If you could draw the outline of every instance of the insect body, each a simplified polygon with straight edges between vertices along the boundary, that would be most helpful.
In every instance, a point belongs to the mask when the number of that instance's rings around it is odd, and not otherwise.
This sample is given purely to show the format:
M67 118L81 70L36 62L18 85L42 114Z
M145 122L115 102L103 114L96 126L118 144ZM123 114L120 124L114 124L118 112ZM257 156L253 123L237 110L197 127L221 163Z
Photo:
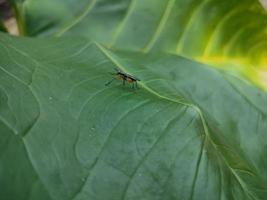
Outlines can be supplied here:
M111 80L105 84L106 86L112 83L115 79L122 80L123 84L124 86L127 81L129 83L132 84L132 88L138 88L137 84L138 83L136 82L141 80L137 78L121 71L119 69L115 68L116 72L117 73L111 73L111 74L116 76Z

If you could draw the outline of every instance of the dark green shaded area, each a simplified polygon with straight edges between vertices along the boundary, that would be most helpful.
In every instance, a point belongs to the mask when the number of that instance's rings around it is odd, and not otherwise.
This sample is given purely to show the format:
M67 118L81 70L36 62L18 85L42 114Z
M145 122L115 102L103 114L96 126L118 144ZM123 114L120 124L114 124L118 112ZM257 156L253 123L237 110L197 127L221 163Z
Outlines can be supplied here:
M0 19L0 31L5 32L6 32L6 29L4 25Z

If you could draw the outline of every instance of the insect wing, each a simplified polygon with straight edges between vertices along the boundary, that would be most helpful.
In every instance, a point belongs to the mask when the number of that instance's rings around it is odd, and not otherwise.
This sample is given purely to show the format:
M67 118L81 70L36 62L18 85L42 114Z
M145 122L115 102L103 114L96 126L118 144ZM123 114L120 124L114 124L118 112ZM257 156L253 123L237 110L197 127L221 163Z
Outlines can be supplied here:
M138 79L138 78L131 75L127 74L127 78L128 77L135 81L140 81L140 79Z

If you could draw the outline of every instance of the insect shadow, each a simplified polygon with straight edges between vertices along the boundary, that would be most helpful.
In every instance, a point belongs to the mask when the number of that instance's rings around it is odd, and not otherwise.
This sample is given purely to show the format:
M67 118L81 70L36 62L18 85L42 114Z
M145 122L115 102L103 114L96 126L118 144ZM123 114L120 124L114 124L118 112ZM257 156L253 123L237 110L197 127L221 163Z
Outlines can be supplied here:
M141 80L131 75L124 72L123 72L117 68L115 68L113 69L117 72L114 73L110 73L110 74L115 76L115 77L105 84L107 86L111 84L114 80L121 80L124 86L127 83L131 84L133 89L135 89L139 88L137 84L138 83L136 82Z

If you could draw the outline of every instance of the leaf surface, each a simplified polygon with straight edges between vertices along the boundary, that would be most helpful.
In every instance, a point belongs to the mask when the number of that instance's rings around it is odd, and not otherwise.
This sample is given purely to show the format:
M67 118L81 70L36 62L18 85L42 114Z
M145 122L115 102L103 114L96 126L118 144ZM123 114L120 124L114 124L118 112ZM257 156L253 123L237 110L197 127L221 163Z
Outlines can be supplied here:
M146 54L123 51L111 51L94 42L85 43L83 39L66 38L45 40L41 39L16 38L1 34L0 41L0 130L1 137L0 170L0 196L6 199L47 199L66 200L70 199L81 200L132 200L215 199L242 199L265 200L267 193L267 162L266 158L267 148L267 117L266 94L243 80L191 60L172 55L155 53ZM104 84L113 78L114 67L140 79L139 89L133 90L128 83L125 87L118 79L108 86Z

